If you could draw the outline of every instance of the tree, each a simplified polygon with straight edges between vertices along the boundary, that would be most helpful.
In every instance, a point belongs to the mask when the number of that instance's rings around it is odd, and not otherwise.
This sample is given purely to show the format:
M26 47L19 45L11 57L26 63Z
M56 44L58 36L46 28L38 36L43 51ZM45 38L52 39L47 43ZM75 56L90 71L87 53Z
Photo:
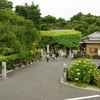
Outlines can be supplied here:
M65 19L61 18L56 19L54 16L48 15L46 16L41 18L40 30L42 30L47 31L52 29L53 28L66 28L66 23L67 21Z
M5 0L0 0L0 9L4 9L7 8L12 9L13 7L13 3L11 1Z
M80 18L84 15L83 14L82 12L77 13L79 14L74 15L71 19L71 21L78 20L78 21L82 19Z
M66 27L67 26L69 28L75 28L73 29L77 30L81 32L83 37L90 34L92 33L90 32L99 31L99 27L98 29L100 21L99 20L100 16L96 16L89 14L91 13L86 14L86 15L81 13L80 11L79 13L75 15L70 19L72 20L67 21ZM95 24L95 28L94 26Z
M96 20L96 25L99 26L100 26L100 17L97 17Z
M17 5L15 8L15 12L19 14L20 16L24 16L26 20L27 19L32 20L36 28L39 29L40 17L41 19L40 15L41 15L40 11L39 6L34 4L34 3L33 1L31 5L28 5L26 2L25 5L21 6L23 5Z
M66 22L68 22L64 19L60 17L61 18L58 18L56 23L56 27L61 28L65 28L66 26Z
M18 15L22 16L26 18L27 18L27 9L26 11L27 7L25 9L25 7L21 5L19 6L18 4L15 8L15 12L19 14Z
M96 20L95 16L94 16L89 13L86 15L82 16L81 20L88 23L88 24L92 24L96 22Z
M79 31L83 33L82 36L85 36L86 35L89 24L85 21L79 21L76 25L75 23L74 29Z
M91 33L98 31L100 32L100 27L95 24L97 23L95 23L93 24L88 27L87 34L89 35Z
M55 27L56 21L57 21L56 18L50 15L48 15L46 16L41 18L41 26L40 30L46 30L44 31L49 30L50 30L50 29Z
M40 37L40 33L35 27L32 21L30 20L25 20L24 17L19 16L15 13L9 9L3 9L1 10L0 11L0 48L2 49L2 53L1 51L0 53L6 54L4 55L8 54L8 53L7 49L8 50L12 51L12 53L18 53L24 51L32 50L33 48L33 43L35 43ZM6 53L3 53L4 52Z

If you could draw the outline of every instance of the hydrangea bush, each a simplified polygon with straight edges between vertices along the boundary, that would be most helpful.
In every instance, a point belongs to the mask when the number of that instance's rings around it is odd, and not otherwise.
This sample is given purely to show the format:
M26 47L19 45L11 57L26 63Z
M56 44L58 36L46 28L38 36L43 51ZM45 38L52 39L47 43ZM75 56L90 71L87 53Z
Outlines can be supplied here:
M97 66L97 65L90 60L82 58L80 58L78 59L74 62L72 63L70 67L67 68L67 80L70 81L75 82L79 82L90 83L88 84L93 83L95 82L94 76L97 75L97 72L99 77L100 73L99 71L98 73Z
M100 68L98 71L97 69L93 75L94 81L95 79L95 83L100 89Z

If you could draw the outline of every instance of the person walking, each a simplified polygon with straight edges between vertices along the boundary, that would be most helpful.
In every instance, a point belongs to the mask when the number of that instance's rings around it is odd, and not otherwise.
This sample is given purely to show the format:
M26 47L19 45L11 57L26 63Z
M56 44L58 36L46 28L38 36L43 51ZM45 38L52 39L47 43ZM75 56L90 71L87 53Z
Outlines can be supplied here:
M59 53L57 52L55 53L56 61L58 61Z
M47 62L49 62L49 61L50 56L48 52L46 56Z
M71 59L74 59L74 54L75 53L71 52Z

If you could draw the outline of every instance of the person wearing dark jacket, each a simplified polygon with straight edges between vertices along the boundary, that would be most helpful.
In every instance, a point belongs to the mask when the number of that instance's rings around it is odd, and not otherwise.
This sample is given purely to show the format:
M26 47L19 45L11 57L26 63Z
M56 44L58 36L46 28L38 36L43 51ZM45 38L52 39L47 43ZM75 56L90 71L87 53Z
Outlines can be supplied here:
M56 51L55 56L57 61L58 61L59 53L57 52Z

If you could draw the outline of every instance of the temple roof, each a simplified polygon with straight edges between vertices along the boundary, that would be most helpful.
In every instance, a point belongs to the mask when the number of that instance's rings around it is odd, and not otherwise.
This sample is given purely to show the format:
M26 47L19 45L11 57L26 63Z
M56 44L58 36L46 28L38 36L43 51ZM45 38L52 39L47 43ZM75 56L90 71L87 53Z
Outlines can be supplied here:
M85 43L100 43L100 32L96 31L98 32L95 32L82 38L82 42Z

